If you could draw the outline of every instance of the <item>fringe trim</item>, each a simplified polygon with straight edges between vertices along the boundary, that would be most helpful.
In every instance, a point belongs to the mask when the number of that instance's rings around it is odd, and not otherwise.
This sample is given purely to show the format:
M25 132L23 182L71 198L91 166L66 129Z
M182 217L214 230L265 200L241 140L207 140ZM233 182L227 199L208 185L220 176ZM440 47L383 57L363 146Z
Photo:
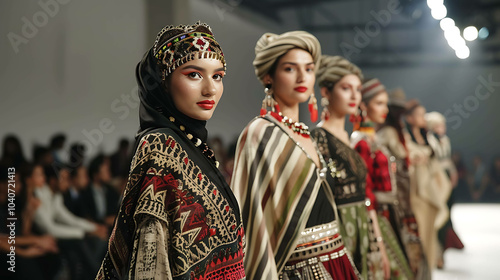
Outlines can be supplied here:
M218 52L208 51L198 51L196 52L192 52L185 56L180 59L177 59L172 65L168 66L163 70L162 75L162 80L164 81L168 75L172 73L177 68L186 63L195 59L195 58L202 59L213 59L220 60L222 63L224 68L224 72L226 72L226 64L225 59L222 53Z

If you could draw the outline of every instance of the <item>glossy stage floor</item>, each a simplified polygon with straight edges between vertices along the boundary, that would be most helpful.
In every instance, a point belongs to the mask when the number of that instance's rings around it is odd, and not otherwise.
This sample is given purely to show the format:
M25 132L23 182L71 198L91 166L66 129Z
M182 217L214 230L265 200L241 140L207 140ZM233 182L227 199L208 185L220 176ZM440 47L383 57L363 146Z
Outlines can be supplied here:
M445 265L443 270L434 270L433 275L433 279L438 280L500 280L500 204L457 204L453 207L451 215L455 230L466 247L462 250L450 249L445 252Z

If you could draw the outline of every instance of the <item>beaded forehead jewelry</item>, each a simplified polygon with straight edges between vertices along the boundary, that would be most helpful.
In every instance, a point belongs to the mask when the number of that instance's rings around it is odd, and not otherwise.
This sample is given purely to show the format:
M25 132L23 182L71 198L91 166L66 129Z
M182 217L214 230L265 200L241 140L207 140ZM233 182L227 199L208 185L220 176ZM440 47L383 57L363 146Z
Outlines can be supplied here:
M216 59L221 61L226 72L226 64L222 49L214 37L210 26L204 23L198 22L192 25L166 26L158 34L153 47L153 54L158 60L163 80L179 66L195 58Z

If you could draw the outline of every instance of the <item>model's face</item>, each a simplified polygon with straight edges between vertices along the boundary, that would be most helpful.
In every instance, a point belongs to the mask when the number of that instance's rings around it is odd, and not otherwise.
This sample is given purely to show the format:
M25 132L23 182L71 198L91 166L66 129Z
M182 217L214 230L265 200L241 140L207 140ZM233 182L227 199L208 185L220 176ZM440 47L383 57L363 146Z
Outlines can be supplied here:
M439 123L435 125L433 129L434 133L438 134L438 135L442 136L446 134L446 124L444 123Z
M169 92L177 109L182 113L194 119L201 120L209 120L212 116L215 109L223 93L223 84L222 79L224 75L224 68L221 60L211 59L195 59L184 64L172 72L170 79Z
M314 69L315 65L312 57L310 53L301 49L291 49L283 56L278 60L275 72L273 77L267 76L263 79L271 84L275 100L280 104L292 107L300 103L307 101L314 89L315 79L315 73Z
M371 98L366 106L366 113L368 118L375 123L379 124L383 124L384 123L386 118L389 111L387 104L388 102L388 96L387 92L377 93L373 98Z
M412 113L408 116L407 115L407 120L412 126L420 128L425 128L426 126L426 122L425 118L426 110L423 106L418 106L418 107L414 109Z
M331 91L326 90L326 94L329 102L328 110L332 113L342 116L353 114L355 114L359 105L361 101L361 89L362 85L360 80L358 76L353 74L348 74L341 79L336 83ZM322 94L325 92L323 89Z

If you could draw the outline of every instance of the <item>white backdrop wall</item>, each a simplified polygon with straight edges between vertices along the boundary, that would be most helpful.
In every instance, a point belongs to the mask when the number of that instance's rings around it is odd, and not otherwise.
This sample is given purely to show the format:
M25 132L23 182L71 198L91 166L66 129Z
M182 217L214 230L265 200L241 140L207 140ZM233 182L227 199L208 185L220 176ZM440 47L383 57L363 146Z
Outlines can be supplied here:
M137 103L121 98L131 98L135 86L134 73L135 65L145 49L144 31L146 26L144 4L139 1L128 0L122 1L102 1L92 0L82 1L42 0L40 3L50 3L49 8L44 8L36 1L2 1L0 5L1 31L2 36L0 58L1 63L0 68L1 100L0 137L12 132L19 136L24 146L25 156L31 157L31 146L36 143L46 145L53 133L62 132L67 135L69 143L84 140L88 151L93 154L100 150L112 151L121 136L132 137L138 126L136 109ZM23 37L30 36L25 43L17 44L17 54L7 34L16 34ZM28 32L24 18L36 27L36 32ZM44 13L48 20L44 21ZM128 115L127 108L131 111Z

